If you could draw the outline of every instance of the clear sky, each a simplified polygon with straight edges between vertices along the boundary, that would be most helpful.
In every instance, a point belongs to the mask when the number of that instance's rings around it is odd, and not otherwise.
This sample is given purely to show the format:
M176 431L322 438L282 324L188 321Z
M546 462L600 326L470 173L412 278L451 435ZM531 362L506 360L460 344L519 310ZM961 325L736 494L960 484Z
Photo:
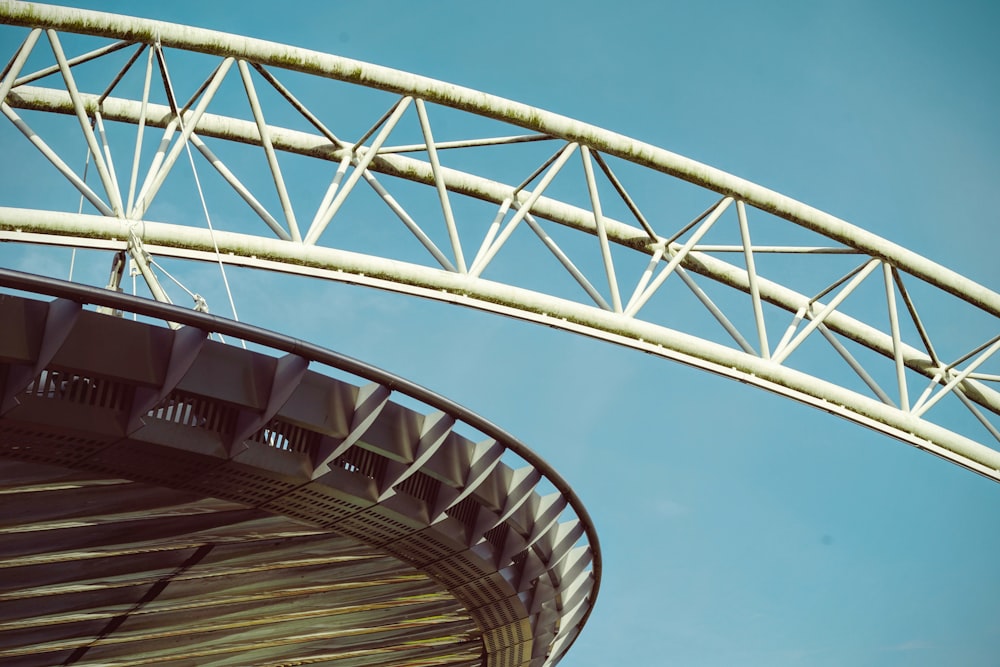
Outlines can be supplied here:
M298 283L295 292L257 299L265 279L239 277L234 292L242 316L319 342L417 381L480 412L537 450L573 485L596 521L605 556L603 589L590 622L563 664L573 667L621 665L995 666L1000 660L1000 486L850 423L748 387L629 350L483 313L356 288ZM342 2L81 2L72 4L238 32L386 65L477 88L584 120L700 160L816 206L949 266L999 290L997 187L1000 182L1000 43L995 34L1000 8L992 2L677 2Z

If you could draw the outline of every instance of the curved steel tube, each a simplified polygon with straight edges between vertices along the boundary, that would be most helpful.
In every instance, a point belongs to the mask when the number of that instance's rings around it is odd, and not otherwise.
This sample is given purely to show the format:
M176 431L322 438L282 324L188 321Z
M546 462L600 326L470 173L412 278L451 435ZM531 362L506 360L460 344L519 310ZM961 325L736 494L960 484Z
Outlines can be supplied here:
M724 346L629 316L478 278L469 275L311 245L322 229L306 235L307 243L294 243L242 234L216 234L228 262L363 284L463 304L613 341L752 384L851 419L995 479L1000 479L1000 452L921 418L901 399L899 408L760 356ZM166 23L44 5L0 2L0 17L7 23L111 37L131 42L154 43L238 60L282 68L401 94L419 100L441 104L530 129L567 142L569 151L577 144L685 180L776 215L872 258L885 263L885 275L898 268L992 315L1000 317L1000 294L895 244L783 195L671 152L569 118L459 86L340 57L254 39ZM198 229L137 220L0 208L0 237L11 240L58 242L57 234L72 242L88 238L94 247L119 247L131 224L141 230L142 240L159 254L205 260L215 241ZM1000 393L975 378L945 368L919 349L900 342L897 329L893 336L830 307L823 326L896 361L902 395L905 391L904 367L920 374L999 415ZM106 119L165 126L174 118L171 109L114 98L101 99L68 88L67 93L17 85L5 99L11 106L76 114L80 119L99 110ZM191 127L203 134L341 162L351 154L345 144L320 136L206 114L191 119ZM374 170L496 203L517 197L519 188L396 154L364 154L374 147L359 147L361 163ZM647 254L661 253L665 240L650 230L604 218L571 204L531 194L527 206L532 213ZM710 255L684 247L678 264L801 316L814 302L809 297Z
M487 93L382 66L302 48L200 28L79 9L20 2L0 1L0 15L5 23L88 34L150 44L158 41L165 46L238 59L348 82L403 95L417 95L424 100L485 116L592 148L743 201L871 255L884 259L929 283L1000 317L1000 294L922 256L834 216L762 186L672 152L599 127Z

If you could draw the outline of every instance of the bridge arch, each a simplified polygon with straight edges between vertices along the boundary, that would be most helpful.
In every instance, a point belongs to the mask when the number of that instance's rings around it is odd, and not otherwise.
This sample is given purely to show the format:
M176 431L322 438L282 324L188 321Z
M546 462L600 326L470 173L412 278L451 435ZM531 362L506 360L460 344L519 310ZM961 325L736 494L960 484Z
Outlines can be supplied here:
M742 381L834 413L996 479L1000 476L996 353L1000 347L994 321L1000 314L1000 294L887 240L759 185L622 135L494 96L398 71L292 47L157 22L26 4L4 7L4 22L34 27L3 79L4 113L86 197L101 216L9 207L0 210L2 239L61 243L258 267L372 286L475 307L612 341ZM212 230L176 220L157 222L145 215L189 142L249 205L248 216L260 218L256 228ZM168 104L154 104L148 96L80 90L72 76L78 60L100 61L119 51L136 56L124 67L166 72L175 51L202 54L212 66L186 107L170 82L163 85ZM339 248L330 226L364 181L427 252L420 262ZM281 81L284 70L307 74L312 82L339 81L397 95L367 131L345 140L322 110L304 104ZM527 226L578 288L572 296L546 282L527 288L491 276L513 233ZM19 109L76 116L99 171L103 191L86 185L18 114ZM161 149L136 185L128 187L100 128L107 121L162 128ZM282 175L279 154L299 154L338 166L308 226ZM697 186L703 202L678 219L654 214L632 195L628 177L636 171L672 183L679 180ZM461 151L546 144L551 157L524 162L521 180L499 180L457 167ZM920 289L975 312L987 324L968 345L942 340L921 317ZM271 209L213 151L206 138L258 146L259 166L274 184L281 211ZM717 337L687 330L665 315L660 291L682 282L718 323ZM516 133L444 141L433 135L438 107L505 123ZM420 223L393 197L389 177L425 184L440 208L434 229ZM793 353L805 340L825 338L827 355L856 375L854 384L812 373ZM309 123L307 132L270 124L257 91L269 86ZM243 117L212 111L217 88L230 79L240 83L246 95ZM101 49L74 56L61 55L59 31L97 35L114 40ZM943 400L961 402L974 429L960 432L934 422L933 407ZM764 245L753 241L775 222L812 237L812 243ZM601 259L583 264L560 245L563 227L584 236ZM807 276L757 270L770 255L793 256L808 263ZM471 225L454 214L461 196L489 204L495 215ZM55 65L28 73L21 70L39 40L52 42ZM847 257L851 264L815 289L811 267ZM878 308L851 310L851 296L873 285L883 300ZM416 143L392 143L404 117L419 127ZM579 164L575 197L558 188L571 160ZM723 286L742 298L738 307L709 295L705 283ZM61 74L63 87L35 85L47 74ZM726 242L708 243L728 223ZM625 216L608 214L613 202ZM877 353L860 360L859 348Z

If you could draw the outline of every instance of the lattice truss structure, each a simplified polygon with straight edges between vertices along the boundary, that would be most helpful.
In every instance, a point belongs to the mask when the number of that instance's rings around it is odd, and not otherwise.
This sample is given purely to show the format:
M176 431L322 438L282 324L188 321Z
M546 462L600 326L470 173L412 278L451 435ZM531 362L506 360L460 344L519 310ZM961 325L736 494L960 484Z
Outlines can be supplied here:
M911 251L781 194L657 147L553 113L440 81L322 53L190 27L26 3L2 3L3 22L29 28L3 37L12 53L0 83L3 114L28 142L3 141L20 155L33 145L73 188L59 206L48 185L43 199L29 188L9 190L0 217L2 239L126 251L157 299L168 299L153 262L179 257L273 270L377 287L470 306L604 339L762 387L857 422L988 476L1000 480L998 367L1000 294ZM214 218L208 213L241 200L240 212ZM178 200L196 201L200 192L207 207L179 209ZM75 207L80 194L91 212Z

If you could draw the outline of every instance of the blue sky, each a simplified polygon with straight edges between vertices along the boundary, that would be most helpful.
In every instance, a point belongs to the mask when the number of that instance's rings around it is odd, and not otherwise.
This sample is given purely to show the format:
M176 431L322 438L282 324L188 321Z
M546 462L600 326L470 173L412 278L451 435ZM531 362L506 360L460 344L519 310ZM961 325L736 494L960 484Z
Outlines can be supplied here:
M491 315L357 288L301 282L288 283L291 293L256 299L271 278L239 274L236 297L241 316L309 338L402 375L466 404L516 435L552 463L577 490L597 524L605 556L603 591L590 622L563 664L573 667L608 665L941 665L992 666L1000 653L1000 587L996 567L1000 490L996 484L860 427L772 395L633 351ZM996 290L1000 286L995 195L1000 178L997 10L992 3L864 2L503 2L288 2L279 13L271 3L172 3L77 2L83 6L217 28L344 55L466 85L584 120L700 160L816 206L949 266Z

